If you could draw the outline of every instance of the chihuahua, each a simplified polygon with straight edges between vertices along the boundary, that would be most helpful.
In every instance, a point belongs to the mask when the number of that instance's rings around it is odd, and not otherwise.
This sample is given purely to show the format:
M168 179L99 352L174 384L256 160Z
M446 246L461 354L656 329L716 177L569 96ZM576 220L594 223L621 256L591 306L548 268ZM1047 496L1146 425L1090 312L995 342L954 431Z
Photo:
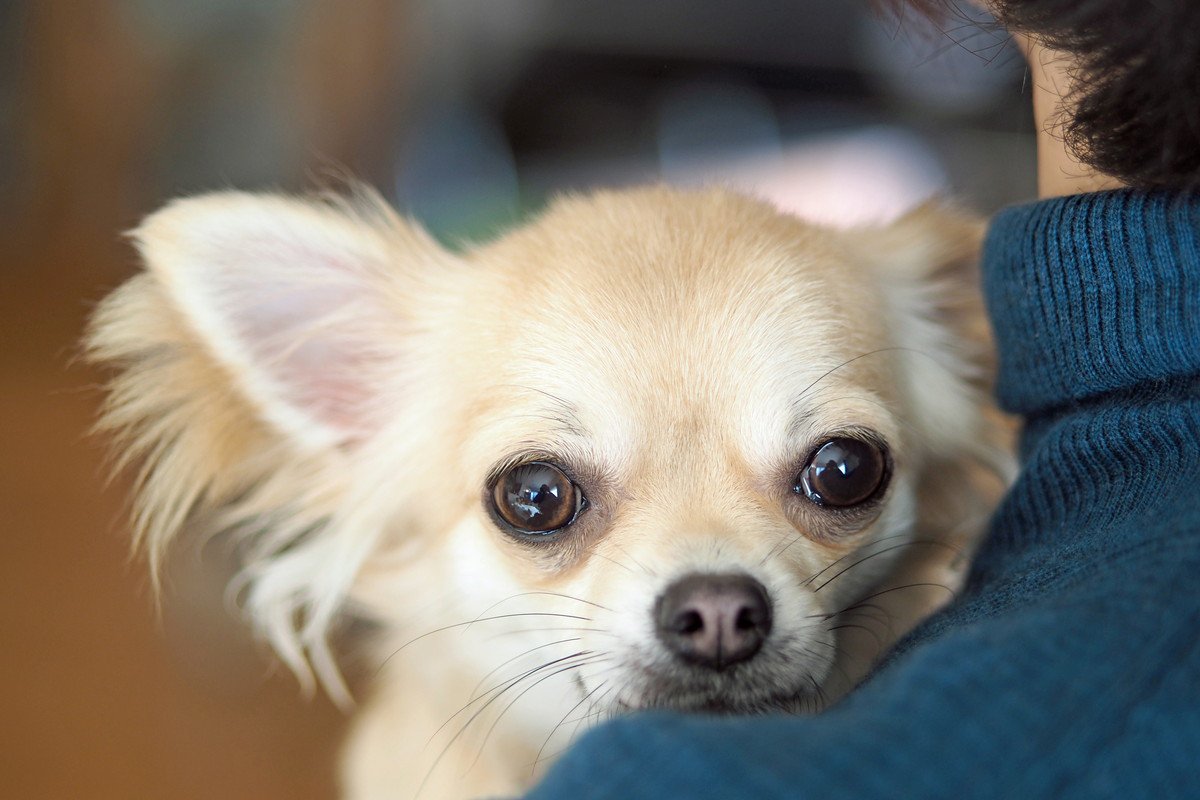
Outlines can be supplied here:
M89 355L116 368L101 425L118 436L122 460L141 463L134 512L138 541L154 565L184 529L232 536L244 559L240 597L256 626L304 682L320 681L340 702L351 703L329 641L347 619L371 623L359 652L372 673L344 754L344 795L354 800L518 794L579 732L613 714L648 708L737 714L817 711L853 686L890 644L951 594L997 491L987 476L1003 470L1003 448L986 401L986 329L973 275L982 225L936 202L876 228L837 230L811 225L730 191L652 187L561 198L534 221L488 244L452 253L367 191L305 199L228 192L177 201L147 219L133 234L146 268L101 303L89 332Z

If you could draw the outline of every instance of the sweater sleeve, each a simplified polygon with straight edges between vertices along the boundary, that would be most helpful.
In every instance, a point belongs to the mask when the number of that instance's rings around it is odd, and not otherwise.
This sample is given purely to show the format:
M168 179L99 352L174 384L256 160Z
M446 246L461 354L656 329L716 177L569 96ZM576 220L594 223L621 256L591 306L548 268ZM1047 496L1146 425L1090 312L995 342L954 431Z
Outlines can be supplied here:
M961 598L910 635L867 683L820 717L709 717L657 712L631 715L592 730L557 763L530 798L961 798L1192 797L1200 785L1200 250L1200 195L1119 191L1055 199L1005 210L993 221L985 251L985 288L1001 357L998 391L1003 406L1025 417L1021 475L998 510Z

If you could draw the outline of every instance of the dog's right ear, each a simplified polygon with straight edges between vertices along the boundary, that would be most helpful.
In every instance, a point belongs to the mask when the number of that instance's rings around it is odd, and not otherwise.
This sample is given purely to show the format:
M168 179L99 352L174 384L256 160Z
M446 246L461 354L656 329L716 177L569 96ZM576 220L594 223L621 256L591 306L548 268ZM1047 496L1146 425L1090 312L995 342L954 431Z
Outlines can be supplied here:
M139 461L133 518L137 541L149 558L155 583L167 545L187 526L202 535L230 531L243 555L247 611L302 681L310 686L307 657L336 700L348 699L326 646L326 632L387 521L370 517L411 502L404 488L418 483L420 460L410 457L434 432L422 385L439 363L425 340L438 326L429 316L447 296L461 262L371 194L361 191L352 199L307 200L229 192L177 201L148 218L133 234L146 268L102 302L92 320L85 344L89 359L115 368L98 428L116 437L119 467ZM396 461L379 468L370 456L379 452ZM361 479L364 472L387 474L387 483ZM401 474L411 462L416 475Z
M315 202L278 197L230 193L178 201L153 215L134 234L149 271L174 310L261 418L307 450L353 443L372 433L386 414L384 398L391 374L403 371L403 341L420 275L433 271L449 257L423 232L395 216L386 205L367 196L356 201Z
M136 523L154 558L190 514L219 508L234 497L244 506L275 482L299 494L307 484L326 494L347 452L363 443L399 412L397 404L412 391L414 311L430 301L426 287L437 285L457 261L421 230L397 217L381 200L364 193L351 200L309 200L239 193L223 193L176 201L147 219L133 234L147 268L102 303L92 321L86 347L91 358L117 367L100 426L119 435L122 461L142 459ZM271 502L264 500L246 514L272 514Z

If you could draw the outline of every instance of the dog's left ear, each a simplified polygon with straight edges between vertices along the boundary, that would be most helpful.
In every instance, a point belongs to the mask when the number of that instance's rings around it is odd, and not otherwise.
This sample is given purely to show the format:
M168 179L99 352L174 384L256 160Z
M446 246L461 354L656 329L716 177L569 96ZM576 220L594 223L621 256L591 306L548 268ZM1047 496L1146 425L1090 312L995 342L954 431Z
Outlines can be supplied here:
M984 220L939 202L923 204L889 225L846 232L843 241L848 252L869 271L879 289L876 297L887 327L889 358L904 395L897 412L910 439L905 456L916 493L915 529L922 543L940 542L944 547L914 547L903 553L895 569L912 585L958 586L988 516L1015 471L1010 454L1011 426L994 407L990 392L995 367L990 331L981 293L979 263L985 230ZM888 608L894 624L903 631L934 611L945 598L905 592Z
M936 201L921 205L888 226L848 231L845 245L872 270L879 283L892 338L910 398L914 423L925 444L936 455L951 455L962 450L963 444L979 436L981 406L991 385L994 369L990 333L980 291L978 263L985 229L984 220Z

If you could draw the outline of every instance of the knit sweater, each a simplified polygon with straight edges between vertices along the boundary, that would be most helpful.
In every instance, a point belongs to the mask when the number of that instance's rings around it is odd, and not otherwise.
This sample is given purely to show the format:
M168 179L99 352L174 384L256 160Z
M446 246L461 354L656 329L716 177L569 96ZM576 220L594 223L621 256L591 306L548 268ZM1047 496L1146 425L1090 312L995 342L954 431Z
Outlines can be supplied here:
M595 729L564 756L530 798L939 798L1200 797L1200 195L1116 191L1049 200L1002 211L993 221L985 247L984 284L999 348L998 395L1004 407L1025 417L1020 476L999 508L959 600L912 633L865 685L819 717L710 717L658 712L628 716Z

